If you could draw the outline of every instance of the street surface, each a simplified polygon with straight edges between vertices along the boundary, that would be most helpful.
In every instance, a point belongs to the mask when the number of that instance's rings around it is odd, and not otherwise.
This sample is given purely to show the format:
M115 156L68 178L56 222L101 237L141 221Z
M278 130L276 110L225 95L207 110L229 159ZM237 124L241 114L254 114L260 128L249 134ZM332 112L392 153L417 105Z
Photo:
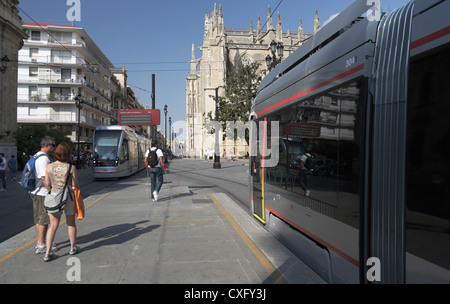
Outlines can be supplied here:
M60 226L56 234L57 258L50 262L44 262L42 255L35 254L36 234L33 225L23 228L23 223L32 221L31 204L27 205L26 195L18 192L18 198L14 200L13 190L1 193L1 235L10 237L0 243L0 283L105 283L112 284L123 283L202 284L323 283L322 279L297 258L250 216L248 209L247 171L249 161L222 162L222 169L213 169L213 163L187 159L174 159L171 163L157 202L152 202L150 198L149 183L145 170L130 177L112 181L95 181L89 169L82 169L79 173L82 192L86 207L86 218L77 222L78 231L77 244L81 249L80 253L74 256L67 255L69 247L66 223ZM3 222L8 217L24 218L20 225L12 225L13 220ZM2 208L14 204L18 200L16 207Z

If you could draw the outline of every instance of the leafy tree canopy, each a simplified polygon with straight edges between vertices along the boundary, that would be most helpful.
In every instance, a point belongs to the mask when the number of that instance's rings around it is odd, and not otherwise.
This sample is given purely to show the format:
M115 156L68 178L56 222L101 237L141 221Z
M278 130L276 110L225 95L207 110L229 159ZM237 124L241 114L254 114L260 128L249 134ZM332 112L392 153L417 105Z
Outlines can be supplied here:
M56 145L62 142L67 142L72 149L76 146L67 136L67 134L61 131L59 127L55 126L23 126L18 128L18 129L13 135L16 140L17 144L17 149L31 154L35 151L40 150L40 145L41 139L45 136L50 136L55 138Z
M260 64L254 62L247 65L240 64L235 68L230 69L225 80L225 97L219 97L218 114L218 120L222 125L224 130L226 130L226 122L230 121L234 122L241 121L245 124L248 120L253 102L256 97L257 91L262 79L263 72L259 71ZM214 119L211 112L207 114L211 120L216 120ZM248 131L245 137L248 143ZM211 97L215 99L215 96L209 96Z

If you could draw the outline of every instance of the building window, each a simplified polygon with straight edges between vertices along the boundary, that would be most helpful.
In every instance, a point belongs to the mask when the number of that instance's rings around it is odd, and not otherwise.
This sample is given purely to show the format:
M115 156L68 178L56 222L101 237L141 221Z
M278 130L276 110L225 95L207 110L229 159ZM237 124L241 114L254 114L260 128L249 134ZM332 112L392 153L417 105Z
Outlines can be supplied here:
M29 51L29 57L32 58L36 59L38 57L39 49L40 48L30 48Z
M64 82L70 82L71 78L71 69L61 69L61 81Z
M54 63L71 63L72 59L72 55L70 51L52 50L51 53L51 62Z
M29 99L32 100L36 99L36 101L38 97L37 92L37 86L29 86Z
M31 34L31 40L34 41L40 41L41 39L41 32L39 31L32 31Z
M32 77L38 77L38 67L29 67L29 76Z
M51 86L50 91L53 95L55 99L55 100L62 101L69 101L71 96L71 90L70 88L60 87L52 87Z

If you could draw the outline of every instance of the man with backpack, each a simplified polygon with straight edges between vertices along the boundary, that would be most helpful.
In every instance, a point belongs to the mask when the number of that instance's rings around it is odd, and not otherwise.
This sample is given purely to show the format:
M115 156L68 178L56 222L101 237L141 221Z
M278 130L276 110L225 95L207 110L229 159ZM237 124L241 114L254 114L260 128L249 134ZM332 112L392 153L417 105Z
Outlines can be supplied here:
M163 182L163 173L162 168L166 172L164 166L163 157L163 153L157 146L157 142L153 140L151 149L146 152L144 161L148 169L150 175L151 183L151 196L153 201L158 201L158 194L162 186ZM156 179L159 181L156 183Z
M48 191L44 185L45 171L47 166L50 162L49 155L53 153L55 149L55 139L49 136L45 136L41 141L40 145L41 147L40 151L33 156L35 159L35 165L36 187L34 190L30 191L30 196L33 202L33 210L35 225L37 233L38 243L36 247L36 253L38 254L46 252L46 243L45 238L49 222L49 217L44 208L44 201Z
M305 150L305 153L301 156L301 160L298 172L299 174L299 182L300 186L305 192L305 196L309 197L310 193L309 186L309 181L310 175L311 175L314 168L314 161L312 155L308 153Z

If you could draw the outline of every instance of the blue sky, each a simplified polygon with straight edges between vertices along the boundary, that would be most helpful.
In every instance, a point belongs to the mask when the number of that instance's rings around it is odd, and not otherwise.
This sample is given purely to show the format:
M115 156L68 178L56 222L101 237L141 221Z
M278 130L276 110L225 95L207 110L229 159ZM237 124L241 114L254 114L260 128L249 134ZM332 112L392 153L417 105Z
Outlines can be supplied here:
M314 12L317 7L321 25L333 15L337 14L351 4L353 0L230 0L223 1L205 0L167 0L163 1L145 0L81 0L81 21L73 23L76 27L83 27L104 53L117 68L125 65L128 71L128 83L144 106L151 106L151 75L156 73L156 108L162 109L167 103L169 116L174 121L185 121L185 89L192 44L196 46L196 58L201 58L201 53L197 48L202 44L205 12L209 14L214 10L214 3L222 4L225 28L248 29L251 20L255 29L259 15L263 25L266 19L268 6L271 6L274 24L276 24L276 13L280 12L283 30L297 31L300 17L306 32L313 32ZM64 25L71 24L66 17L67 12L73 5L67 6L67 0L20 0L20 14L24 22L34 22L27 15L39 23L57 24ZM408 0L381 0L382 10L394 9L408 2ZM164 113L161 118L163 130Z

